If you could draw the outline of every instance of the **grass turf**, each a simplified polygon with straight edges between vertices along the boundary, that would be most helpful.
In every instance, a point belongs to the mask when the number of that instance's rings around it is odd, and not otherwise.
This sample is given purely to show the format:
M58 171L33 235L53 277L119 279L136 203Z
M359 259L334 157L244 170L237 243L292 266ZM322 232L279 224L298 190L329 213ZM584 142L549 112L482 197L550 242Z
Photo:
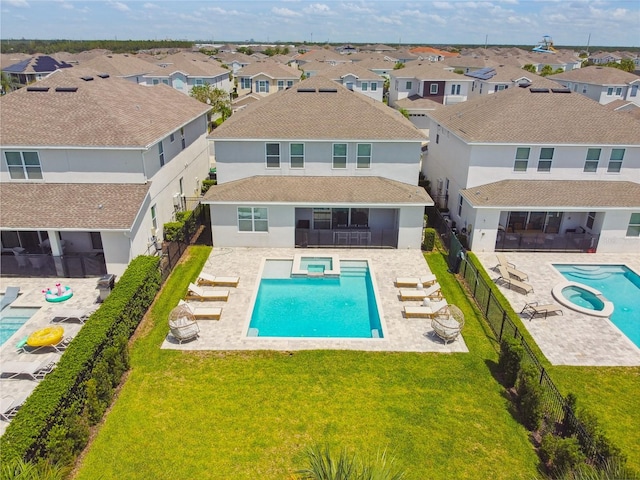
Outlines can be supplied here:
M387 448L412 479L486 478L501 479L533 478L537 473L538 460L523 427L510 415L509 403L490 371L498 357L475 311L452 276L446 273L446 263L438 253L428 257L430 268L437 274L447 300L462 307L466 317L464 336L471 353L461 354L428 354L337 351L261 352L184 352L159 350L159 346L167 332L166 317L206 261L210 248L192 246L189 259L174 270L141 330L131 352L132 368L118 398L76 473L75 479L197 478L284 479L306 464L305 449L319 442L345 448L365 456Z

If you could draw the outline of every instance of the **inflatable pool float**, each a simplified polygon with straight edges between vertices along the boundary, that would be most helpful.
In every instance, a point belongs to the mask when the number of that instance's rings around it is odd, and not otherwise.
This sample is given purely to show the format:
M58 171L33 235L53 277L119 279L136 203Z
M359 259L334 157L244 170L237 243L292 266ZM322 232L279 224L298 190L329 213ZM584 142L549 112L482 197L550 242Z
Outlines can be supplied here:
M45 295L46 301L51 302L62 302L72 297L73 293L72 289L68 286L62 287L60 283L57 283L55 287L47 289L42 291Z
M54 345L58 344L62 339L64 335L64 329L60 326L50 326L34 332L27 338L27 345L33 347L40 347Z

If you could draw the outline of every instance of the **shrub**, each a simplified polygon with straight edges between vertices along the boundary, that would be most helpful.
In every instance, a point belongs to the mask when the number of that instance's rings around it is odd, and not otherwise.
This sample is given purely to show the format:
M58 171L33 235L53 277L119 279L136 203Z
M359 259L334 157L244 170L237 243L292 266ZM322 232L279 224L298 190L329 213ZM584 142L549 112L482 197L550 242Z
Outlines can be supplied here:
M556 437L552 434L547 434L543 437L540 449L540 456L549 473L555 476L556 475L575 470L580 465L587 459L581 450L577 437L572 436L565 438Z
M169 222L164 224L163 228L164 236L164 240L170 242L184 241L184 224L180 222Z
M511 388L515 385L524 353L524 349L519 340L509 337L502 338L498 366L499 370L503 375L503 383L506 388Z
M578 417L587 434L587 437L579 437L583 451L586 455L590 455L590 450L589 445L584 442L588 438L593 439L594 443L593 446L598 453L603 457L605 461L615 461L623 465L626 463L626 456L622 453L621 449L611 442L602 430L595 415L581 408L578 413Z
M201 194L203 195L209 190L211 186L213 186L217 184L217 180L205 179L202 182L201 190Z
M436 230L432 228L426 228L424 231L424 241L422 247L423 251L432 251L434 247L435 243L436 234Z
M518 399L518 406L523 425L531 431L537 430L540 426L542 421L543 415L542 395L543 391L538 381L538 370L532 365L526 365L519 370L517 385Z

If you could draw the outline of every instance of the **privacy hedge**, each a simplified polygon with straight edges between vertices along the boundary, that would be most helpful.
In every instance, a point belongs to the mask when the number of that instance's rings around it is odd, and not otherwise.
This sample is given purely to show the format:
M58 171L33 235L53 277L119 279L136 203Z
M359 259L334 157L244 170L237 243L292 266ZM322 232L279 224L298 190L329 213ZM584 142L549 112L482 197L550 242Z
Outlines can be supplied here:
M140 256L133 260L112 291L97 311L93 313L69 346L55 368L34 390L0 439L0 464L21 459L27 461L46 458L56 462L69 463L85 445L88 438L89 424L97 422L111 399L113 390L128 367L127 341L143 317L159 289L161 282L158 257Z

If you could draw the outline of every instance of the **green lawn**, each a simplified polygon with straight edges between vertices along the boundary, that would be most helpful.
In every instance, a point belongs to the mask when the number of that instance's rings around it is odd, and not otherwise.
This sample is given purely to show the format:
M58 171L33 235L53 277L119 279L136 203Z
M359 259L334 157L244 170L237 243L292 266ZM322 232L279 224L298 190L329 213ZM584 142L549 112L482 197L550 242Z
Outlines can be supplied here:
M365 455L387 448L407 472L409 479L531 479L537 474L538 460L524 429L510 414L509 403L490 371L497 357L494 347L452 276L446 273L446 262L437 254L429 257L430 268L438 275L448 300L463 307L467 318L464 334L470 354L428 354L337 351L267 352L184 352L159 350L159 346L167 332L166 317L207 259L210 247L191 247L189 259L174 270L132 349L132 368L119 397L84 458L75 479L182 479L187 478L286 479L305 464L304 449L316 443L326 443Z

